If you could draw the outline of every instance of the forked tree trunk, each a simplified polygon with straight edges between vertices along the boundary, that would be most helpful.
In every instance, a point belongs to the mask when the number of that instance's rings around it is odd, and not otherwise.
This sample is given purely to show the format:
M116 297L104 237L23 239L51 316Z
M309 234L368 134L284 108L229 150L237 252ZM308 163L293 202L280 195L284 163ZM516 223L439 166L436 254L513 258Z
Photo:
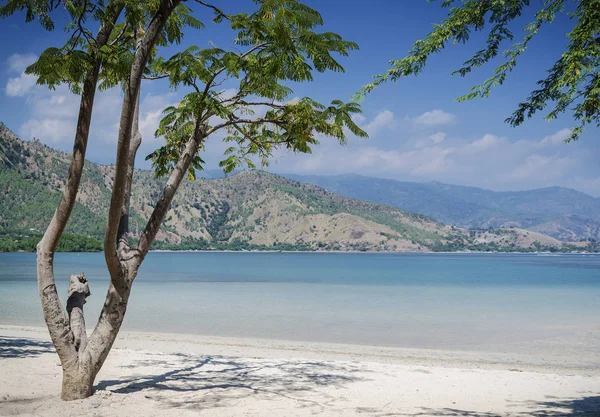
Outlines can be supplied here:
M122 298L117 292L113 286L109 284L108 294L97 326L84 348L79 350L78 360L72 363L63 364L63 376L61 398L67 401L87 398L92 394L94 381L104 362L115 340L123 320L127 307L129 291ZM73 326L73 314L71 323Z
M114 216L109 216L107 231L108 252L105 244L105 252L111 280L102 312L92 335L87 338L83 313L83 306L90 291L84 274L71 276L67 310L63 309L56 288L54 276L54 254L70 215L76 199L83 169L95 92L101 65L100 59L96 59L84 82L72 160L62 198L44 235L37 247L37 272L39 292L45 320L63 369L62 400L73 400L91 396L94 381L116 339L126 311L131 286L143 257L134 255L126 259L115 252L118 221L114 222ZM148 28L136 53L122 114L122 120L131 130L135 109L130 100L139 97L140 80L150 54L168 18L181 0L162 0L159 7ZM116 202L120 212L123 201L124 175L128 170L127 161L122 165L122 155L128 156L131 131L125 133L120 129L116 175L111 204L111 213ZM107 4L107 20L102 24L96 40L97 48L105 45L123 8L123 3L119 1Z
M64 310L56 289L54 274L54 254L75 203L83 170L96 89L101 65L101 58L95 57L92 65L84 81L71 162L62 197L50 223L42 239L37 246L37 275L39 292L45 321L54 345L60 359L67 385L72 388L74 381L82 378L74 378L79 359L78 351L81 347L81 340L85 333L85 325L77 331L79 342L76 348L75 340L70 321L72 317L78 324L83 317L82 302L75 302L79 296L71 299L71 304L76 311L74 315L69 314ZM116 22L124 7L122 3L110 1L107 5L106 20L102 23L95 40L96 48L100 48L107 43L113 30ZM63 391L62 398L67 399L72 399L77 396L72 394L75 390L70 388ZM77 306L81 303L81 309ZM97 50L91 52L96 54ZM87 388L82 389L87 392ZM73 309L68 312L72 313Z
M92 394L94 381L106 358L115 340L123 320L127 307L130 291L121 296L111 283L106 298L97 326L89 339L87 337L83 312L83 307L86 297L90 295L87 280L83 274L71 276L69 294L67 305L70 333L65 336L71 338L75 353L64 360L61 355L61 363L63 370L63 376L61 398L67 401L86 398Z

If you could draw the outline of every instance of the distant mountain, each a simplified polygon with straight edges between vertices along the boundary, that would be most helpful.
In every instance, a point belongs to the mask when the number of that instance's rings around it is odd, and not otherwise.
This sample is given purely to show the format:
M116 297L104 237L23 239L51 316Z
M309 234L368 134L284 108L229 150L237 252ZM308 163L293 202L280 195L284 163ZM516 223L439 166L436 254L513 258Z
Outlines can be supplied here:
M423 214L444 223L467 228L477 228L518 227L546 234L563 241L576 241L589 238L600 239L600 198L595 198L578 191L561 187L552 187L528 191L498 192L472 187L452 185L435 182L424 183L406 182L355 175L316 176L296 175L284 175L288 178L316 185L341 195L394 206L406 210Z
M225 178L184 182L172 203L154 247L179 249L195 248L248 249L258 248L328 250L409 251L474 249L514 250L557 249L565 246L555 239L542 234L515 228L509 228L484 231L471 231L444 225L428 217L385 205L340 196L316 186L302 183L262 171L248 171ZM22 141L0 123L0 240L9 241L12 237L41 233L49 222L58 200L69 162L69 155L48 147L37 141ZM101 240L108 206L114 167L87 162L72 217L67 226L67 232ZM134 230L142 230L164 182L149 171L137 170L132 193L130 227Z

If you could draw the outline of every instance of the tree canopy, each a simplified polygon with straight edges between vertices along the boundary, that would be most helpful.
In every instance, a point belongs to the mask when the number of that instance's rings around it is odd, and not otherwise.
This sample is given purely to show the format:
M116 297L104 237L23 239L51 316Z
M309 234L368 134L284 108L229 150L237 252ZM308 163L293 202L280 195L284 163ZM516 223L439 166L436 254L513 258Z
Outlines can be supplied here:
M316 133L332 137L345 144L347 130L360 137L367 136L352 120L351 115L361 111L357 103L335 100L326 106L308 97L289 100L293 93L290 83L312 81L314 71L321 72L330 71L343 72L343 68L332 54L347 56L350 51L358 48L355 43L343 40L339 35L330 32L318 33L313 30L324 22L318 12L297 1L259 1L260 6L256 13L229 15L216 11L215 23L226 20L237 35L232 45L203 48L193 46L166 59L159 58L152 65L152 78L168 77L172 89L185 88L190 90L178 105L166 108L157 135L166 137L167 144L149 155L157 174L164 175L170 172L182 149L182 143L193 131L196 122L206 124L204 135L207 137L222 129L226 134L224 140L232 145L225 151L226 157L219 165L228 173L240 164L255 167L254 155L265 166L275 147L284 147L295 152L311 152L311 145L318 143ZM197 157L190 167L190 176L202 163Z
M361 111L357 103L334 100L327 106L307 97L293 98L293 83L312 81L314 72L344 71L336 56L345 56L358 46L334 33L318 31L323 22L318 12L296 0L253 0L254 11L229 14L203 0L184 2L180 0L10 0L0 8L0 18L24 11L26 21L39 20L44 29L53 30L52 13L63 8L69 20L64 28L69 35L64 45L47 48L26 72L37 76L38 83L53 88L64 83L81 98L72 157L61 200L37 248L37 276L44 317L63 368L63 399L85 398L91 395L93 380L106 359L123 321L132 285L184 177L193 177L202 164L201 154L206 140L216 137L231 144L220 164L227 172L242 164L253 167L256 161L267 164L275 149L282 147L294 152L308 153L321 135L345 143L348 131L362 138L367 134L352 121L352 115ZM89 284L83 274L71 276L69 298L65 312L56 290L53 259L74 208L83 171L96 89L122 88L123 96L116 148L115 169L103 243L104 255L110 278L109 288L100 318L88 341L83 312L86 297L90 295ZM168 79L171 89L183 89L185 94L179 103L166 109L155 135L164 139L163 145L148 156L157 175L168 177L141 234L135 236L129 229L130 200L137 152L143 139L139 128L140 98L143 80ZM209 17L215 25L227 25L236 35L231 45L195 45L173 53L187 30L206 27L198 16Z
M486 44L452 74L465 77L475 69L497 58L501 60L501 64L496 67L492 76L481 84L473 86L470 91L456 100L460 101L488 97L494 87L501 86L516 66L520 57L543 28L549 29L554 20L561 14L567 14L574 22L574 28L566 34L568 41L565 49L535 88L505 121L513 126L518 126L539 112L549 109L545 117L548 121L555 119L562 113L571 112L576 123L566 141L577 140L587 125L600 125L600 0L577 0L575 10L568 12L569 3L565 0L441 0L439 6L449 9L447 17L441 22L434 25L432 31L423 39L417 41L406 57L390 61L391 66L386 73L375 76L372 83L365 86L357 96L361 97L387 81L396 82L401 78L422 73L430 56L440 52L450 43L468 43L473 32L484 32ZM527 13L533 13L533 20L524 27L524 37L504 50L504 45L515 40L513 29L514 23Z

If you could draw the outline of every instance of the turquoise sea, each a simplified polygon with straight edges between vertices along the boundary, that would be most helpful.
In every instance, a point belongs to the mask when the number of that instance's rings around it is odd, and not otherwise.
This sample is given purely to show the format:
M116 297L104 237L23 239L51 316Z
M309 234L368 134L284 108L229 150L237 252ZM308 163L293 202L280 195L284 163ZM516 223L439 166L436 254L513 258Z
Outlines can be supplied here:
M411 254L154 252L149 254L134 285L123 329L129 330L346 343L406 347L477 350L529 350L551 346L584 346L587 352L600 350L600 255L472 254ZM0 324L43 325L35 272L35 255L30 253L2 253L0 257ZM59 293L65 299L69 274L84 272L90 280L92 294L86 305L86 322L92 328L100 311L108 281L103 254L85 254L61 253L56 255L55 268Z

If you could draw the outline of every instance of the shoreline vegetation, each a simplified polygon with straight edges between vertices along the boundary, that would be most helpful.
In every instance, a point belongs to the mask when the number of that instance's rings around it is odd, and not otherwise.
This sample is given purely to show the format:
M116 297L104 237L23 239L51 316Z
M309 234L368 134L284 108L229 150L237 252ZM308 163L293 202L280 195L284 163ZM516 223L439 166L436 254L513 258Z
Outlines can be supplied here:
M600 244L591 241L587 246L578 246L566 244L559 249L553 246L537 245L531 248L505 247L492 244L468 245L458 245L454 242L449 245L438 245L431 250L411 251L358 250L351 248L329 247L321 247L317 249L305 244L292 244L280 243L271 246L251 244L247 242L239 241L228 243L210 243L203 240L196 240L175 244L171 244L159 241L153 245L152 252L298 252L325 253L511 253L515 254L522 253L556 253L571 254L600 253ZM99 252L103 250L102 242L94 237L65 233L58 247L57 252ZM35 252L37 243L41 240L42 235L12 234L0 234L0 252Z

